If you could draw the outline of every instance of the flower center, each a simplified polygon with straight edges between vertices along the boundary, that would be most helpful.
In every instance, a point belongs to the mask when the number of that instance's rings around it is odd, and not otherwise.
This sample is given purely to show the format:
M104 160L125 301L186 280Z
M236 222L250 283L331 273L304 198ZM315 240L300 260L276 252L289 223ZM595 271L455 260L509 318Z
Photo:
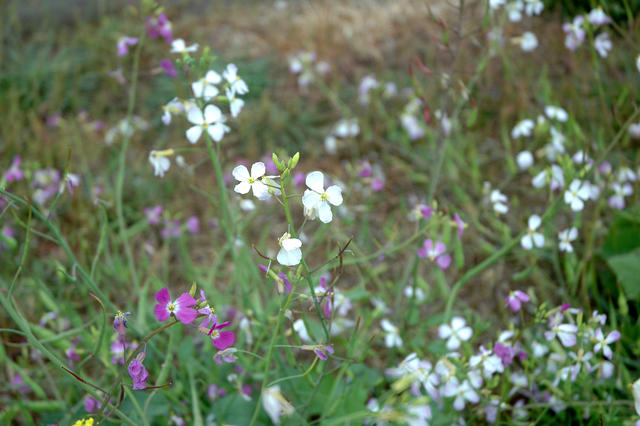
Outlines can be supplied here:
M326 192L323 192L321 195L321 200L324 201L328 199L328 196Z
M218 330L212 330L211 334L211 338L213 339L217 339L218 338L220 334Z
M173 313L175 311L176 307L177 306L173 303L171 303L167 305L167 308L169 312Z
M255 183L256 179L255 179L251 177L248 179L248 183L251 184Z

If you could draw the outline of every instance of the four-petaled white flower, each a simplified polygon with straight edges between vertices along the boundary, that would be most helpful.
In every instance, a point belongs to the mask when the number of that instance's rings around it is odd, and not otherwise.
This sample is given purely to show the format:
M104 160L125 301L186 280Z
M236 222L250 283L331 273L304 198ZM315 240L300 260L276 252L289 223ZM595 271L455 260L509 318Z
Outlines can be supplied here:
M237 117L242 109L244 105L244 100L236 97L236 93L228 86L226 89L226 96L229 102L230 110L232 117Z
M156 151L154 150L150 151L149 157L149 161L154 168L154 175L156 176L163 177L165 172L170 168L170 161L168 157L172 156L174 153L173 149L167 149L169 150Z
M476 368L480 365L482 365L484 377L488 379L495 373L500 373L504 371L504 367L501 358L496 355L490 350L480 346L480 353L475 355L471 356L469 360L469 364L471 368Z
M402 339L399 334L399 329L388 320L384 318L381 322L381 326L385 333L385 344L387 348L396 347L401 347L403 343Z
M218 95L219 91L215 85L221 82L222 79L218 73L212 70L209 70L204 77L192 83L191 86L193 93L196 98L201 98L208 101Z
M343 199L340 187L336 185L329 186L325 192L324 185L324 175L320 171L315 171L308 174L306 178L306 184L309 189L305 190L302 200L305 209L309 212L308 216L312 217L316 214L323 223L327 223L331 222L333 217L330 205L338 206L342 204Z
M460 317L453 317L451 323L452 324L443 324L439 326L438 331L439 337L443 339L447 339L446 347L450 350L455 350L459 348L462 341L467 341L472 337L473 331L470 327L466 326L466 321Z
M269 198L272 194L268 191L268 187L262 182L266 171L265 163L261 162L256 162L251 167L251 174L243 164L235 167L232 172L233 177L240 182L234 187L234 191L241 194L247 194L251 189L255 197L261 200Z
M621 335L619 331L615 330L611 332L605 337L601 329L599 327L595 333L594 339L597 343L594 347L594 352L597 353L602 349L603 354L606 358L611 359L613 354L612 350L608 345L620 339Z
M545 107L545 113L549 118L557 120L561 122L566 122L568 119L568 113L562 108L557 106L549 105Z
M584 201L588 200L590 196L589 186L583 184L583 182L575 178L571 183L569 187L564 194L564 199L565 203L570 205L570 208L574 211L581 211L584 206Z
M519 44L521 49L524 51L530 51L535 50L538 45L538 40L535 34L531 32L525 32L521 37L517 37L514 41Z
M550 330L544 332L544 336L547 341L554 339L557 335L563 346L570 347L576 344L577 339L576 334L578 330L577 326L573 324L565 324L561 323L563 318L562 313L558 313L549 319L550 325Z
M459 380L454 375L441 390L445 397L455 397L453 405L454 409L461 412L465 406L467 401L471 403L476 403L480 400L477 392L473 389L468 380L465 380L460 384Z
M534 158L532 153L529 151L524 150L526 151L522 151L516 156L516 161L520 170L525 170L532 166L534 162Z
M172 100L162 107L163 112L162 121L165 125L170 125L172 118L172 114L176 114L180 113L184 111L184 103L175 96Z
M181 39L175 39L171 44L171 48L170 53L183 53L194 52L198 49L198 45L197 43L190 46L186 46L185 40Z
M228 81L231 90L234 94L238 94L242 95L248 93L249 89L246 83L238 76L237 71L237 66L230 62L227 67L223 73L223 77Z
M279 244L281 248L277 255L277 260L281 265L286 266L295 266L299 264L301 260L302 256L301 249L302 243L299 239L295 238L291 238L291 234L285 232L279 239Z
M531 250L534 246L538 248L544 246L544 237L542 234L535 232L541 224L541 218L537 215L531 215L528 220L528 229L526 234L522 237L521 242L521 246L526 250Z
M507 199L506 195L505 195L498 190L492 190L489 198L492 205L494 211L499 214L504 214L508 212L508 206L506 205Z
M199 139L203 131L206 131L214 141L218 142L223 139L224 134L230 130L229 127L224 124L226 119L218 107L211 105L207 105L204 110L204 114L198 107L193 107L187 111L187 120L195 125L186 131L186 138L192 143L196 143Z
M542 11L544 7L543 1L539 0L525 0L525 12L528 16L535 15L539 15Z
M559 251L573 252L573 248L571 242L575 240L578 236L578 232L577 228L573 227L572 228L561 231L558 236L559 240Z
M515 125L511 133L511 137L514 139L524 136L528 137L531 136L533 130L536 124L530 119L524 119Z

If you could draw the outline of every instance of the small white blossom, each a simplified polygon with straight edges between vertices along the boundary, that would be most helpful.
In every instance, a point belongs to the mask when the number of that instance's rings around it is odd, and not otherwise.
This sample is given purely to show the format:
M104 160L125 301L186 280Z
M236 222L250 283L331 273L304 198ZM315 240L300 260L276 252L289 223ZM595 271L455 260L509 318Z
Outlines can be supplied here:
M204 77L192 83L191 86L195 98L201 98L207 101L213 98L219 94L219 90L215 85L220 83L222 79L219 74L212 70L209 70Z
M596 26L600 26L611 22L611 18L607 16L605 12L603 11L601 7L598 7L593 9L589 12L588 17L589 22Z
M186 137L192 144L197 142L205 129L213 141L220 142L226 132L230 131L229 127L224 124L226 119L218 107L211 105L207 105L204 110L204 112L197 107L193 107L187 111L187 119L194 125L186 131Z
M454 317L450 324L443 324L439 326L438 331L439 337L443 339L447 339L446 347L450 350L455 350L459 348L462 341L467 341L472 337L473 331L470 327L466 326L466 321L460 317Z
M559 240L559 251L573 252L573 248L571 242L577 238L578 233L577 228L573 227L572 228L561 231L558 236Z
M509 3L506 6L508 17L511 22L518 22L522 20L522 12L524 8L523 0L514 0Z
M608 359L612 359L613 353L611 349L608 345L615 342L620 339L621 335L619 331L615 330L611 332L605 337L601 329L599 327L595 333L594 339L597 343L594 347L594 352L597 353L602 349L603 355Z
M234 187L234 191L241 194L246 194L251 190L256 198L263 200L268 198L272 195L268 192L268 187L263 183L262 178L264 177L266 170L264 163L260 162L256 162L251 167L251 174L244 165L240 165L234 168L232 172L233 177L240 182Z
M544 7L543 1L539 0L525 0L525 13L529 16L536 15L540 15Z
M535 34L531 32L525 32L522 36L517 38L516 41L520 46L523 51L532 51L536 49L538 45L538 40Z
M444 387L442 393L447 397L455 397L453 405L454 409L461 412L465 406L467 401L471 403L475 403L479 402L479 397L475 390L471 386L468 380L464 380L461 384L455 375Z
M537 215L531 215L528 220L528 229L526 234L522 237L521 242L521 246L526 250L531 250L534 246L539 248L544 245L544 236L541 234L536 232L541 223L541 218Z
M249 92L249 89L246 83L238 76L237 71L237 67L233 63L229 63L223 73L223 77L228 81L231 90L233 94L243 95Z
M565 122L568 120L568 113L562 108L557 106L549 105L545 107L545 114L546 114L548 118L558 120L556 121Z
M187 47L185 41L182 39L175 39L171 44L171 48L170 53L182 53L195 52L198 48L198 44L194 44L190 46Z
M604 58L608 57L608 52L612 50L613 46L612 42L609 38L609 34L607 32L603 32L597 36L594 41L594 47L600 56Z
M385 346L389 348L394 347L401 347L403 343L402 339L399 333L399 329L388 320L384 318L381 322L381 326L385 333Z
M286 266L295 266L299 264L301 260L302 256L301 249L302 243L299 239L295 238L291 238L291 235L286 231L279 239L279 244L281 248L277 255L277 260L281 265Z
M508 200L506 196L498 190L493 190L490 194L489 199L492 205L494 211L499 214L504 214L508 212L508 208L507 204L506 204Z
M154 175L163 178L164 174L170 167L170 161L168 157L172 156L175 152L171 149L167 150L159 151L151 150L149 156L149 161L154 168Z
M524 150L526 151L522 151L516 156L516 161L520 170L525 170L532 166L534 161L534 158L531 152Z
M341 189L336 185L329 186L325 192L324 185L324 176L320 171L315 171L308 174L306 178L306 184L309 189L305 190L302 200L304 207L310 212L310 216L314 216L314 212L323 223L327 223L331 222L333 217L330 205L338 206L342 204L343 200Z
M564 194L564 200L566 204L570 205L570 208L574 211L581 211L584 207L584 201L588 200L590 196L590 192L588 187L584 185L582 181L576 179L573 180Z
M533 130L536 124L530 119L524 119L516 124L511 132L511 136L514 140L523 136L527 137L531 136Z

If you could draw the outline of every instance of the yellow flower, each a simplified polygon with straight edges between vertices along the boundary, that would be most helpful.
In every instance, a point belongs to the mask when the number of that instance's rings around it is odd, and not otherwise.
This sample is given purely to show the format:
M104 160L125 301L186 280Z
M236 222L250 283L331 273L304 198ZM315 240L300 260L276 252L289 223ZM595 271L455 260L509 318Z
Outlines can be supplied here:
M93 426L94 424L94 419L90 417L91 418L81 419L77 420L72 426Z

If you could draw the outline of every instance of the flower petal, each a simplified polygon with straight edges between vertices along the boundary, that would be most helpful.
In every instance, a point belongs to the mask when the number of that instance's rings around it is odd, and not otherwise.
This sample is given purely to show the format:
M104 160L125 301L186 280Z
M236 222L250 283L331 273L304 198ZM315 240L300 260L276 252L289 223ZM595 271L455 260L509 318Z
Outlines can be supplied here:
M288 251L283 248L277 253L277 260L281 265L286 266L295 266L300 263L302 254L300 249L296 249Z
M235 179L239 181L245 181L249 179L250 175L248 169L243 165L238 165L233 169L232 174Z
M170 294L168 290L168 287L164 287L164 288L158 291L155 295L155 299L159 304L166 305L170 303L171 301Z
M312 190L319 193L324 193L324 177L322 172L318 171L315 171L308 174L306 178L306 185Z
M195 320L198 314L197 310L187 307L181 306L175 313L175 315L179 321L185 324L189 324Z
M186 131L186 136L189 141L193 144L197 142L202 134L202 130L203 130L201 126L196 125L190 128Z
M342 204L343 203L343 199L341 191L341 188L336 185L331 185L333 186L328 187L325 192L326 192L328 201L333 205L338 206Z
M253 179L257 179L265 175L266 171L265 163L261 162L257 162L252 165L251 170L251 176Z
M227 348L232 345L235 341L235 334L230 331L223 331L219 333L218 337L212 340L213 345L219 350L223 350Z
M251 187L251 185L246 181L242 181L234 187L234 191L240 194L246 194L250 191Z
M194 106L187 111L187 120L192 123L198 125L200 125L204 123L204 117L201 110L196 106Z
M221 121L220 119L222 115L221 111L217 106L213 105L208 105L205 107L204 114L204 119L206 123L212 123L216 122Z
M188 293L184 293L175 301L179 304L181 308L184 307L188 307L195 306L197 303L196 299L195 299Z
M318 206L317 210L319 219L324 223L330 223L332 220L332 213L331 208L328 202L324 201L326 202L321 202Z
M301 247L303 245L302 244L301 240L294 238L290 238L283 241L282 242L282 246L285 250L290 251Z
M158 321L162 322L166 320L169 316L169 313L166 308L166 305L156 304L154 308L154 313Z

